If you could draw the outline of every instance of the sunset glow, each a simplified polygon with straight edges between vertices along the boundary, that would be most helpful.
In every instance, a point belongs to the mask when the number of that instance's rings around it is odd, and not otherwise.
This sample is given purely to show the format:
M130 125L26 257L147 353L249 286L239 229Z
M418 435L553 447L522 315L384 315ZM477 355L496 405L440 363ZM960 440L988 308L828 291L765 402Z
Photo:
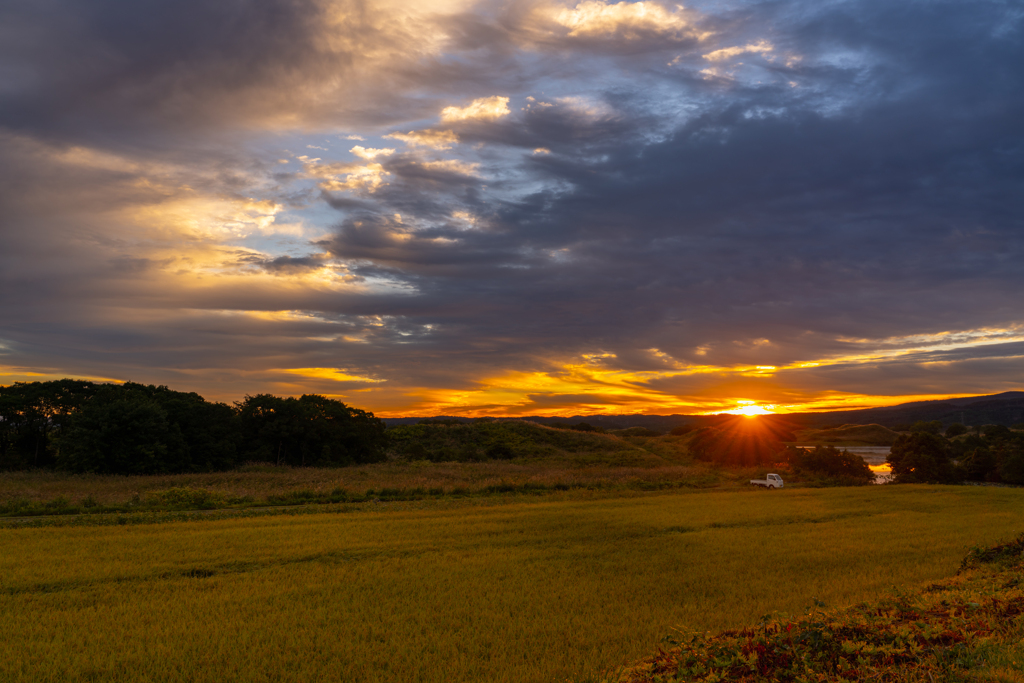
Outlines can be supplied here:
M731 410L723 411L730 414L741 415L749 417L754 417L760 415L764 415L773 414L775 406L771 405L758 405L751 401L740 401L740 407Z
M365 2L358 12L339 0L240 2L225 9L144 0L135 14L59 1L45 12L12 11L3 24L14 35L32 36L0 58L10 81L0 119L0 383L72 376L162 384L228 402L261 392L332 395L381 415L777 414L860 408L1024 388L1024 286L1021 178L1024 71L1024 18L1007 3L934 4L826 3L542 1L524 4L470 0ZM152 15L181 31L169 40Z

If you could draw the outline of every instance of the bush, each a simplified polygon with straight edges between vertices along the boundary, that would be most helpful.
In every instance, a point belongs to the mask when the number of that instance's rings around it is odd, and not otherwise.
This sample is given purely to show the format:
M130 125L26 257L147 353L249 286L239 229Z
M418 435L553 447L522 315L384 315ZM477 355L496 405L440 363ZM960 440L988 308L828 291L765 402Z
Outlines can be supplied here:
M515 457L515 454L511 447L503 443L494 443L487 448L486 453L488 459L509 460Z
M546 426L557 429L572 430L574 431L604 433L606 431L602 428L582 421L575 424L571 424L567 422L558 422L547 424Z
M987 440L996 440L1008 438L1013 436L1013 434L1009 428L1003 425L987 425L982 428L982 433Z
M844 451L840 451L833 446L818 446L812 449L808 449L796 447L787 447L785 454L786 461L798 472L809 472L857 483L871 483L876 477L862 457Z
M946 438L951 438L965 434L969 431L966 426L960 423L953 423L946 429L945 434Z
M1018 449L1007 455L1000 466L998 471L1002 481L1013 484L1024 485L1024 450Z
M187 487L174 487L169 489L152 493L147 498L147 504L157 507L179 510L198 509L212 509L218 507L223 501L223 496L218 493L202 489L195 489Z
M654 437L661 436L663 433L639 426L611 431L613 434L620 437Z
M941 421L936 420L934 421L918 421L912 424L909 430L913 433L924 433L938 435L942 433L942 425Z
M968 481L985 481L989 480L989 475L995 471L998 465L998 461L994 453L988 448L983 446L974 449L959 460Z

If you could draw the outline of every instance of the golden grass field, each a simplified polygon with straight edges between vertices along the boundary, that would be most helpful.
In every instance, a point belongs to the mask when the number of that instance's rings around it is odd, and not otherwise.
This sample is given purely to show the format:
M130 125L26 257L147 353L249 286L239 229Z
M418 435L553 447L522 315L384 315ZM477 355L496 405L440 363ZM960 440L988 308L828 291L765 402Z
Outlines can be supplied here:
M879 486L837 489L754 490L500 499L431 500L362 506L357 512L148 524L0 529L0 611L5 637L0 640L0 681L542 681L587 680L646 655L672 630L705 631L745 625L770 612L804 613L816 599L836 607L952 575L969 546L990 544L1024 530L1024 490L986 487Z

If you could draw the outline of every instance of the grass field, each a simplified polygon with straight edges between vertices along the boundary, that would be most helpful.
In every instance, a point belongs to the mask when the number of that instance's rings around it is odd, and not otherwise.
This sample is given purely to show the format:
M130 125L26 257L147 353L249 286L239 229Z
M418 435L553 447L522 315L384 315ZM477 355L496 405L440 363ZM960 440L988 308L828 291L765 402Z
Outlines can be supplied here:
M1024 683L1024 533L1008 542L970 550L954 576L914 590L902 591L842 609L816 609L800 617L774 615L740 629L681 637L637 663L611 673L605 683L669 683L673 681L716 683L723 681L886 681L890 683L932 683L936 681L966 683Z
M0 612L6 636L0 640L0 681L535 681L586 680L648 654L671 629L704 631L745 625L772 611L802 613L816 600L839 606L952 574L968 547L1010 537L1024 526L1024 491L1016 489L905 486L815 490L667 493L571 500L431 501L378 506L360 512L143 525L0 529Z
M472 463L395 462L343 468L299 468L256 466L224 472L154 476L80 475L41 470L3 473L0 477L0 509L18 504L39 504L62 497L77 507L90 498L98 505L118 505L174 488L202 489L224 498L245 498L260 501L304 491L315 493L342 491L354 496L384 489L409 491L419 489L446 494L459 493L474 494L498 487L587 487L617 489L640 489L677 484L699 488L740 479L746 472L717 471L705 464L681 464L662 461L652 466L581 465L552 462L524 463L494 462Z
M382 463L336 468L295 468L256 463L223 472L139 476L76 474L47 470L4 472L0 478L0 517L150 509L184 509L192 499L195 509L370 500L476 496L515 491L540 493L580 489L615 491L646 491L667 488L703 488L739 485L762 472L720 469L695 461L686 454L684 440L678 437L626 438L524 425L531 442L505 424L519 441L510 441L519 451L542 453L537 456L521 456L513 459L470 462L394 459ZM432 428L444 438L481 436L469 429ZM473 444L437 440L436 449L463 450Z

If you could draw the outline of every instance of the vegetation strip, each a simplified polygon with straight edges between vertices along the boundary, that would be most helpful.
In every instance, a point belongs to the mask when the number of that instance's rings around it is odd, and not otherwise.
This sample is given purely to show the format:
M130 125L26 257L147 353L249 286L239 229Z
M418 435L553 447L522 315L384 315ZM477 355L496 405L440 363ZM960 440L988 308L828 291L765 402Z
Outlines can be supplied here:
M985 549L975 549L966 557L956 578L930 585L917 595L899 594L872 604L863 604L841 611L814 610L803 618L767 617L754 627L725 631L716 635L695 634L667 640L672 646L604 680L617 683L662 683L670 681L769 681L796 682L861 680L886 681L925 681L1024 680L1024 538L1023 534L1014 541Z

